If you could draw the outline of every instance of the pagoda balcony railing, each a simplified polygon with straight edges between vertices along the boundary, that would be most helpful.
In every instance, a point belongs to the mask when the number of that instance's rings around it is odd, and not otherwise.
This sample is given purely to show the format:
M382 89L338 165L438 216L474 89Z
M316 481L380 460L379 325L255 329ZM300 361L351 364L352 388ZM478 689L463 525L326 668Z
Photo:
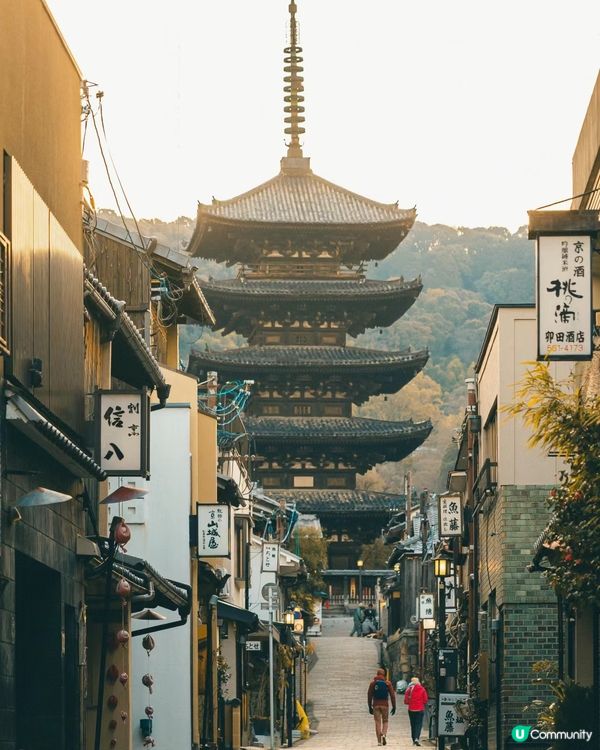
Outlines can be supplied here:
M479 506L485 499L495 493L497 486L497 462L486 459L473 485L473 496L475 507Z
M286 279L305 278L316 279L339 279L354 280L366 278L363 268L353 269L334 268L325 263L312 263L306 262L287 265L277 263L261 264L248 264L238 271L238 278L264 278L273 279L277 278Z

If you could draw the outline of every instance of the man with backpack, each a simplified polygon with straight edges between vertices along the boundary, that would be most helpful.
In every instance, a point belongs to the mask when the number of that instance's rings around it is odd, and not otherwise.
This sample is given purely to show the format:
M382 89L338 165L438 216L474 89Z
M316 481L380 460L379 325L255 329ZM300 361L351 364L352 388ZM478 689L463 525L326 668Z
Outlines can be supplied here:
M385 669L379 668L375 676L369 684L367 699L368 697L368 703L369 713L374 716L375 725L375 729L379 746L388 744L386 739L389 717L389 699L391 699L392 706L391 713L393 716L396 711L396 699L394 691L390 681L386 679Z

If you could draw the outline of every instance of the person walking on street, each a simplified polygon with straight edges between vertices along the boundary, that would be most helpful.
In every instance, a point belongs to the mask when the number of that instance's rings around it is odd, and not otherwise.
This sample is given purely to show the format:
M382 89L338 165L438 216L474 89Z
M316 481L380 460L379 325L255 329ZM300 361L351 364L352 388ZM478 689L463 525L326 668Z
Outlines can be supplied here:
M362 624L364 617L363 609L365 605L361 604L355 608L353 615L353 628L350 634L350 638L356 633L358 637L362 637Z
M422 728L425 708L429 698L426 690L420 682L419 678L413 677L405 693L404 702L408 707L408 711L411 728L411 733L413 745L420 746L420 736Z
M387 744L387 734L389 718L389 699L391 699L392 706L391 715L394 715L396 711L396 700L395 693L390 681L386 679L385 669L379 668L375 676L370 683L367 694L369 711L374 717L377 742L379 746Z

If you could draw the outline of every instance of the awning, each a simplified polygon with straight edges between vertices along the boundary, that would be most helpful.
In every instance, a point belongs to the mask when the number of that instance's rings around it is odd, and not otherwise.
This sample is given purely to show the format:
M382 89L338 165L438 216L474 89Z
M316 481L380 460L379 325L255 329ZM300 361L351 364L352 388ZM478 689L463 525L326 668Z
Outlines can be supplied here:
M259 619L256 614L248 610L225 602L219 599L217 606L217 616L222 619L235 622L242 626L248 632L252 632L258 627Z
M233 507L246 506L246 502L240 491L237 483L233 478L221 473L217 473L217 499L218 503L231 505Z
M84 267L84 301L87 308L92 308L100 314L108 324L107 339L113 342L113 354L111 362L111 373L117 378L136 387L148 386L156 389L160 403L164 405L169 395L170 387L166 382L158 363L130 317L125 311L125 303L114 298L107 289L88 269Z
M37 444L76 477L103 480L107 478L103 469L97 464L88 451L79 444L76 436L63 425L40 404L35 407L22 395L8 387L5 391L7 399L6 418L9 423Z

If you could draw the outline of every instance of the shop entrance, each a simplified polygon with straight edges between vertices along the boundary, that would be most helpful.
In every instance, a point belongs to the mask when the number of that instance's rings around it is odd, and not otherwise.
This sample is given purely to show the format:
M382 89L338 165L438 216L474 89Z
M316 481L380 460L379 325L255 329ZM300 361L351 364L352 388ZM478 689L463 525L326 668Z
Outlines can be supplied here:
M64 747L63 698L61 609L61 579L58 573L24 555L16 553L16 711L17 747L29 750L57 750Z

